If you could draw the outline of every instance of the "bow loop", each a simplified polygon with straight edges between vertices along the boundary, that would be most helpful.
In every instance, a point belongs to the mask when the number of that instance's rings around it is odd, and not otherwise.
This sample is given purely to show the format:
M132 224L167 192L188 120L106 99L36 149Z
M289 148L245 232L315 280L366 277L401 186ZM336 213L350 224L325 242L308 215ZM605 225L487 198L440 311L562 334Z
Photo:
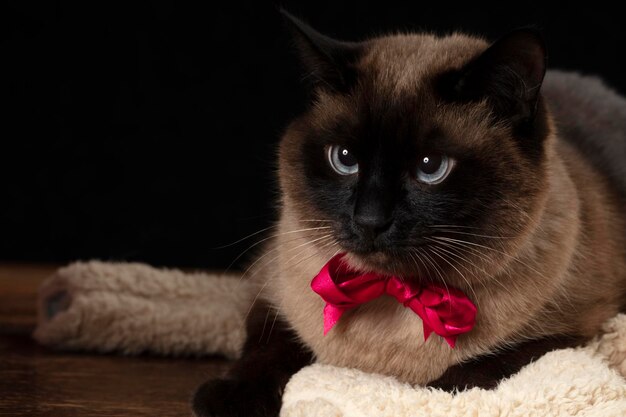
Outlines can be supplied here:
M433 332L444 338L450 346L454 347L458 335L469 332L474 327L477 310L475 306L463 292L454 288L446 288L433 284L421 285L393 276L385 276L373 273L361 273L350 269L342 259L346 254L339 254L332 258L312 281L311 287L326 303L324 310L324 335L337 323L344 312L361 304L366 303L385 294L392 296L399 302L416 313L422 319L425 341Z

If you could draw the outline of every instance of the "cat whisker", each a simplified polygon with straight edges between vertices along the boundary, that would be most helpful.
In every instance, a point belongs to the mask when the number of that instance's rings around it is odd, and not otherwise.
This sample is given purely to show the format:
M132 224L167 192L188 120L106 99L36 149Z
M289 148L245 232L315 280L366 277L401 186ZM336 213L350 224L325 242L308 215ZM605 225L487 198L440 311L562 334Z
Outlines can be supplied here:
M469 280L465 276L451 261L455 261L449 258L446 254L441 252L439 248L431 247L435 255L436 255L449 265L459 274L473 294L476 303L478 299L478 296L474 288Z
M309 241L295 247L289 249L285 252L288 252L313 243L320 242L329 238L332 239L328 242L323 244L319 247L319 250L323 250L330 247L335 246L340 244L335 240L331 234L328 234L318 239L312 240L314 241ZM296 239L285 242L281 245L269 251L260 257L251 265L247 269L244 273L240 278L241 281L246 275L258 262L269 254L277 251L283 247L285 243L286 244ZM279 256L276 256L261 266L258 270L261 270L267 265L277 260ZM336 255L341 249L340 247L331 257ZM282 270L277 271L279 272L283 272L289 268ZM254 274L249 278L252 278L256 275ZM295 265L289 265L290 267ZM305 252L303 251L298 254ZM289 261L294 258L291 258Z
M464 251L445 242L441 242L433 241L433 245L437 246L441 250L446 253L458 259L459 261L459 266L463 267L469 273L476 278L476 272L472 270L464 264L469 264L474 268L478 269L486 275L488 275L486 271L481 267L477 265L469 259L466 255L469 251ZM479 279L478 281L489 293L489 289L483 281Z
M290 239L285 241L273 248L266 251L247 267L243 274L240 276L239 281L242 281L249 271L261 260L267 256L277 251L286 245L290 243L304 238L308 238L310 236L303 236ZM232 265L234 262L230 264Z
M286 244L303 238L307 238L311 236L305 236L298 238L292 239L285 242L281 245L268 251L256 260L248 267L244 273L240 278L241 281L251 269L262 259L269 254L274 252L281 248ZM286 252L291 252L289 251L295 250L299 248L328 238L332 238L332 234L327 234L323 236L304 243L296 246L287 250ZM279 258L278 257L271 259L270 263Z
M419 250L415 250L413 251L409 251L408 254L413 261L414 265L415 264L418 275L420 277L424 276L424 274L422 274L422 270L420 267L420 265L424 267L424 271L426 271L426 276L427 274L428 268L426 264L422 258ZM448 294L449 296L449 290L444 280L443 283L445 287ZM419 261L419 266L418 264Z
M323 222L330 223L334 222L332 220L318 219L298 219L298 222Z
M427 225L427 227L432 228L454 228L473 229L481 229L478 227L469 226L453 225L448 224L444 224L442 225Z
M244 323L248 317L260 295L266 287L270 281L273 275L269 275L268 278L257 293L253 299L249 308L244 318ZM295 250L301 247L310 245L314 243L323 239L332 238L331 234L304 243L293 248L288 249L286 252L291 252L289 251ZM289 266L286 270L298 264L299 263L293 264L289 262L306 251L309 247L305 247L304 249L289 259L285 263ZM261 269L266 265L278 259L282 255L280 254L269 261L260 268ZM275 273L282 273L285 271L279 271ZM245 274L239 279L242 280ZM315 255L315 253L310 256L311 257ZM250 267L246 272L250 270Z
M447 242L438 241L431 238L426 238L429 240L435 245L439 247L442 250L451 251L450 255L453 255L476 268L480 269L484 273L488 275L486 271L481 267L477 265L465 256L468 254L475 256L479 258L483 261L489 263L493 260L487 256L482 254L483 253L473 248L458 247Z
M427 260L430 266L431 265L433 269L438 276L440 280L440 281L444 286L448 295L450 294L448 285L444 277L440 267L431 255L425 250L422 253L424 254L426 262Z
M415 266L416 270L417 276L422 276L422 272L421 269L418 264L416 257L413 252L409 251L407 253L409 258L410 258Z
M500 255L502 255L510 259L529 269L544 279L548 280L548 278L541 272L526 262L524 262L518 258L507 253L500 251L496 249L466 241L456 239L446 238L439 238L454 244L468 246L468 245L480 247L490 250ZM531 281L531 285L535 287L540 294L541 290L538 285L538 284ZM499 280L495 279L498 283L502 285ZM514 279L511 283L515 283Z
M253 299L247 312L245 316L244 315L243 323L246 323L251 312L259 297L269 283L268 279L261 287Z
M270 312L273 307L269 305L264 319L263 326L258 340L259 344L263 338L263 336L265 332L266 327ZM269 337L268 335L268 339L269 341Z
M426 264L422 258L420 251L419 250L414 252L415 257L421 266L423 266L425 271L429 270L428 269L428 266L427 268ZM421 270L419 267L418 270L420 270L420 274L421 274Z
M486 254L483 254L480 250L463 244L458 242L439 242L439 244L444 244L452 246L459 250L464 250L487 260L487 262L493 262L493 259ZM512 294L511 286L515 286L517 281L512 279L509 280L509 286L505 285L497 276L489 275L483 270L481 269L489 278L490 282L495 283L507 293ZM515 261L527 267L532 269L532 267L515 257L507 255ZM573 307L571 300L567 293L562 296L568 304ZM530 280L530 284L534 286L538 293L541 293L541 289L538 284ZM511 279L511 269L505 269L504 273ZM483 280L478 279L486 290L489 288ZM536 273L545 278L546 276L535 270ZM556 309L562 310L557 302ZM496 253L500 253L499 251L495 251Z
M305 251L302 251L293 257L289 259L286 263L289 265L278 273L284 273L295 267L305 261L317 255L314 253L297 261L293 263L290 261ZM267 339L269 342L269 339L278 315L279 309L276 309L276 313L273 321L272 326L269 331ZM297 303L295 304L299 304L299 300L304 296L305 292L300 292ZM328 244L324 244L320 249L328 246ZM331 246L336 242L330 241ZM267 279L269 283L269 280L273 277ZM335 254L339 252L338 250ZM281 304L282 306L282 301Z
M522 261L518 258L505 252L503 252L491 247L463 240L456 239L445 237L434 237L434 238L452 242L455 242L464 244L483 248L488 250L493 251L510 259L517 262L526 267L530 269L534 272L538 274L542 277L548 279L541 272L529 264Z
M461 256L465 258L465 255L468 254L476 257L488 264L493 262L493 259L486 254L479 250L475 248L461 245L453 244L453 242L447 242L432 238L428 238L433 244L446 247L449 250L453 251ZM489 274L481 267L478 268L487 276L494 278ZM473 262L466 261L475 267L479 267ZM480 282L484 285L483 280L479 279Z
M316 255L316 252L296 262L292 263L291 261L303 253L308 249L304 249L286 261L287 267L277 271L278 274L282 274L286 272L300 264ZM259 296L275 275L270 275L254 299L246 316L247 317L254 306ZM282 307L276 308L276 312L266 340L268 341L271 335L278 316L278 313ZM266 318L263 324L263 328L259 341L264 336L266 323L269 316L269 308L266 314ZM330 246L328 243L321 246L321 248L331 247L339 243L334 240L330 242ZM331 257L335 256L342 249L338 249ZM304 293L300 293L300 297L302 297ZM280 305L282 306L282 300Z
M277 228L280 225L276 224L259 230L246 236L235 241L231 243L224 245L212 248L212 249L217 250L227 248L233 246L250 238L262 233L271 229Z
M448 247L452 249L453 248L459 251L466 253L470 253L479 257L485 262L490 263L494 260L476 248L463 246L462 245L456 246L458 245L452 244L455 242L448 242L442 241L434 237L427 237L426 239L430 241L434 244L442 245Z
M340 244L334 239L333 238L330 242L323 244L325 245L320 246L320 250L325 249L329 247L337 246ZM341 250L340 248L339 250ZM332 259L332 256L331 257Z
M275 234L264 238L256 242L240 253L229 265L226 269L228 272L236 262L244 255L249 251L255 247L256 247L262 243L275 238L289 234L300 233L307 231L318 231L332 228L329 226L320 226L318 227L306 228L289 231ZM305 238L308 236L303 236L301 238Z
M442 242L440 241L435 244L446 246L450 250L462 254L470 254L471 256L475 256L479 258L484 262L488 263L492 263L493 259L479 250L472 247L461 246L457 246L448 242ZM489 291L486 283L484 278L488 276L490 280L498 285L507 293L511 294L510 289L506 286L495 276L489 273L482 268L473 263L471 264L480 270L484 275L481 279L480 276L478 280L485 289Z
M446 230L440 229L439 231L446 233L454 234L465 235L484 238L489 239L512 239L515 237L507 236L497 236L481 234L472 233L460 231L452 230Z
M275 308L274 309L276 310L272 324L268 333L268 336L266 340L266 343L269 343L270 338L276 322L279 312L279 310Z
M434 242L433 244L437 245L439 249L447 253L451 256L453 256L477 269L486 276L490 277L490 280L498 285L508 294L513 294L508 287L507 287L496 277L490 274L481 267L470 261L464 254L470 253L473 256L477 256L484 260L485 258L480 251L475 252L466 250L468 248L456 247L445 242ZM459 263L460 267L461 266L476 279L488 293L492 294L490 287L486 284L485 280L477 276L476 271L473 271L463 264ZM486 258L487 262L491 262L491 258Z

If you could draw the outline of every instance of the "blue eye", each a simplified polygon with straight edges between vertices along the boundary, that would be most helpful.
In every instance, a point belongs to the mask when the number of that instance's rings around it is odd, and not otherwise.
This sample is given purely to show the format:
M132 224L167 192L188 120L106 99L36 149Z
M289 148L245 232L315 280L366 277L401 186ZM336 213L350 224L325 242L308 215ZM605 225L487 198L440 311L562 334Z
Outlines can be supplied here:
M333 145L328 148L328 162L335 172L341 175L351 175L358 172L358 161L355 156L347 147L339 145Z
M429 184L437 184L443 181L449 174L454 164L454 161L446 156L441 154L432 153L420 156L417 168L417 179L422 182Z

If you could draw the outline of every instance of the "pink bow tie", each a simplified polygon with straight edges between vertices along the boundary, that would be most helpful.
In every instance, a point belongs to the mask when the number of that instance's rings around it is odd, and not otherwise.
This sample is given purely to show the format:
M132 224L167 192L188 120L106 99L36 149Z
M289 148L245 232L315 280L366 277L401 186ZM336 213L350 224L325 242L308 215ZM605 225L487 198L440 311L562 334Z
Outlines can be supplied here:
M311 287L326 303L324 310L324 336L335 325L345 311L377 298L384 294L389 294L416 313L422 320L425 341L433 331L444 338L450 346L454 347L457 336L470 331L475 323L476 307L462 291L452 288L447 288L432 284L421 285L404 280L394 276L385 276L374 273L360 273L350 269L342 259L345 254L338 254L329 261L312 281Z

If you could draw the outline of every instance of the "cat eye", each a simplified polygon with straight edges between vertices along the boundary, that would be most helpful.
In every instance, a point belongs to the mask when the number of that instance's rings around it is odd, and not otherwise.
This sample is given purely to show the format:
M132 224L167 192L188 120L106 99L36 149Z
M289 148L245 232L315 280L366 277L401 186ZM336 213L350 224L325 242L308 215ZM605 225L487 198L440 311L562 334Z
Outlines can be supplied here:
M417 179L422 182L429 184L437 184L443 181L447 177L451 170L454 162L452 159L442 154L433 153L420 156L417 168Z
M358 172L358 162L355 156L347 147L339 145L333 145L328 148L328 160L330 165L333 169L335 171L341 175L350 175Z

